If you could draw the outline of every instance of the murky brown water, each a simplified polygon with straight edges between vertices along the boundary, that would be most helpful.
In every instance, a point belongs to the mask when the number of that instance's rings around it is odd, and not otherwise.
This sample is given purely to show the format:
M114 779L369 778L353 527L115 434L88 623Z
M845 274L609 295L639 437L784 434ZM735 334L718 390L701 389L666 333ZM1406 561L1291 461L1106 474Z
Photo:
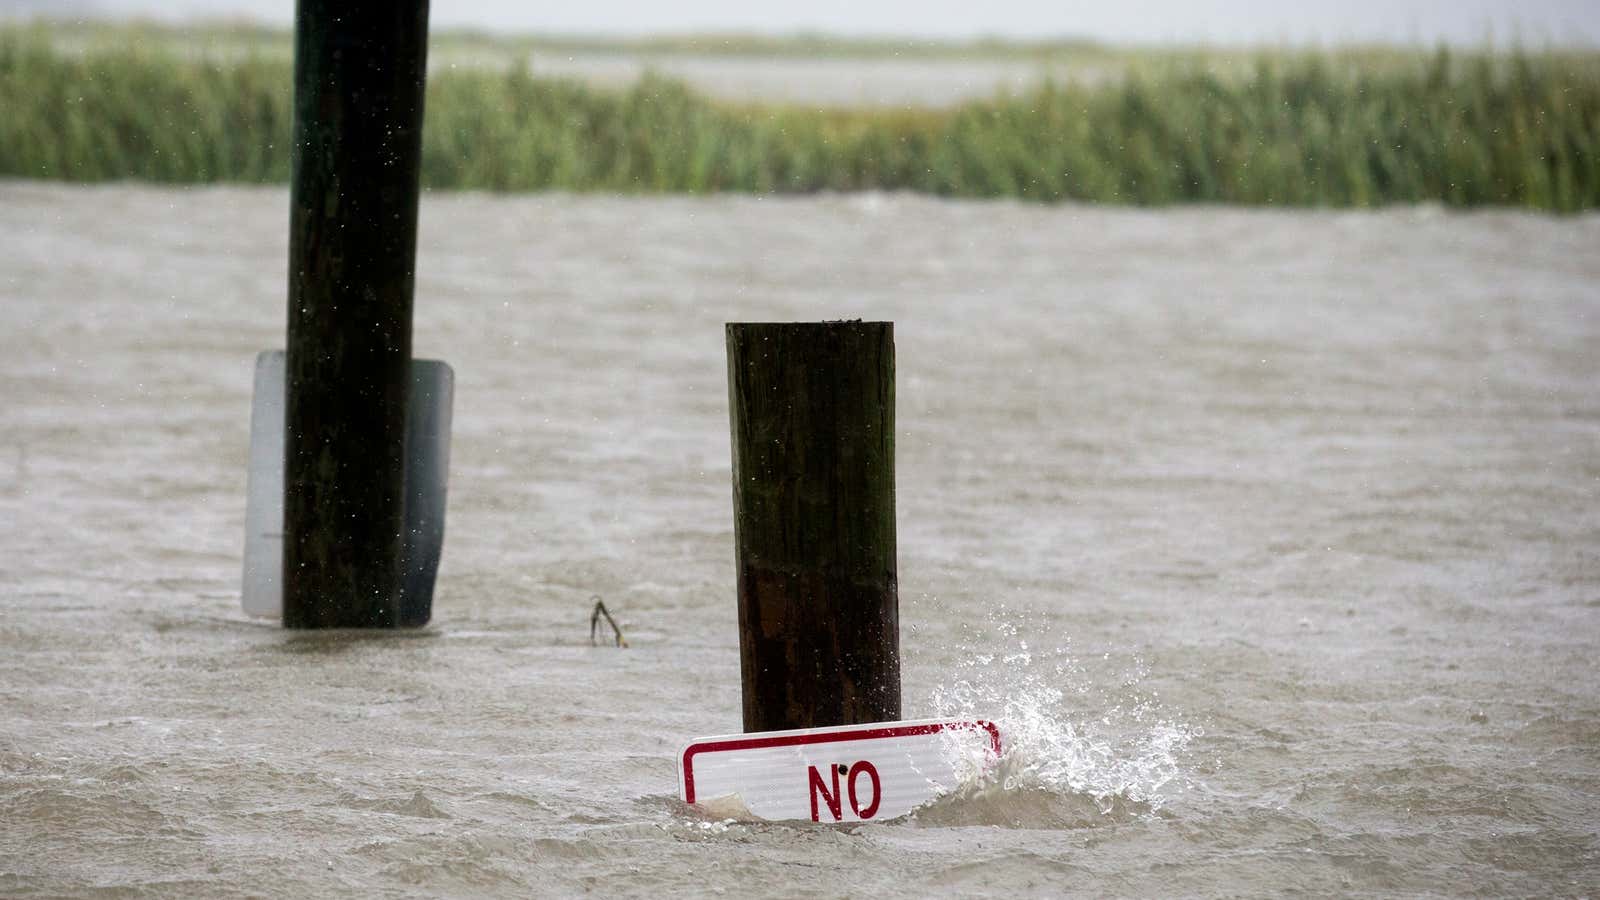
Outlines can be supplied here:
M1374 213L1056 208L877 196L800 199L434 196L424 201L416 347L458 371L451 515L434 625L420 633L362 638L284 633L238 612L249 387L254 351L281 344L287 211L283 190L96 188L0 183L0 895L622 894L1100 896L1312 893L1587 894L1600 876L1600 219L1403 209ZM692 736L737 730L739 710L722 323L734 319L893 318L898 335L900 556L908 716L971 711L997 716L1013 748L1002 777L904 821L844 829L719 821L675 802L673 752ZM588 597L598 592L621 615L632 649L587 646Z

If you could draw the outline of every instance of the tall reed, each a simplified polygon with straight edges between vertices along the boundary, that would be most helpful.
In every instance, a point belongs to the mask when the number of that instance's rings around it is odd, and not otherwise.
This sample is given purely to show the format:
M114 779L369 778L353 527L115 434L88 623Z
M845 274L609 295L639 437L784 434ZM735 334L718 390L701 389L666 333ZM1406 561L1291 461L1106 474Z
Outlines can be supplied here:
M649 192L907 190L945 195L1146 204L1193 202L1335 206L1436 202L1458 206L1494 204L1567 211L1600 206L1600 56L1556 53L1460 54L1437 50L1366 64L1358 54L1263 53L1243 73L1219 74L1197 59L1131 67L1124 76L1092 84L1045 84L1024 93L932 110L822 109L712 101L671 80L649 75L626 90L607 91L566 80L534 78L524 69L449 69L432 73L428 93L422 178L432 188ZM85 181L136 179L161 182L281 182L289 176L290 74L281 53L221 61L137 48L60 51L39 31L0 29L0 175Z

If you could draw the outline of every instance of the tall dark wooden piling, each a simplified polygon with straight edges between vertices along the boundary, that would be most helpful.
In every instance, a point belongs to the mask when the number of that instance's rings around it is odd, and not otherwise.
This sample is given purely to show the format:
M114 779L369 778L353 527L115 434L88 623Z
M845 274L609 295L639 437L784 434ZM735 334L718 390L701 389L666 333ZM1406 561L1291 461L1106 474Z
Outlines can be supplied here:
M733 484L745 731L760 731L896 720L901 715L894 480L894 348L892 322L832 322L816 323L729 324L726 331L733 452Z
M299 0L296 16L287 360L284 534L284 625L292 628L396 626L400 622L404 509L405 442L428 11L428 0L357 4L333 0Z

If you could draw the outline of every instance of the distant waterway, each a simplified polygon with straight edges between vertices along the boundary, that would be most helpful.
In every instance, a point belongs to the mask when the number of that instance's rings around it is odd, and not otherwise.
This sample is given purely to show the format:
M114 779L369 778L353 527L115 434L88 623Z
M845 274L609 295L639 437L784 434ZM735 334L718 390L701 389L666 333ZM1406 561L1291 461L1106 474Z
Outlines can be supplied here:
M864 108L881 107L942 107L973 100L988 100L999 94L1020 94L1043 83L1094 83L1121 73L1128 67L1120 58L1093 62L1042 61L1025 58L932 59L912 57L774 57L701 54L660 54L551 51L534 51L526 60L534 74L578 79L590 84L619 88L630 86L649 72L680 80L703 94L729 101Z

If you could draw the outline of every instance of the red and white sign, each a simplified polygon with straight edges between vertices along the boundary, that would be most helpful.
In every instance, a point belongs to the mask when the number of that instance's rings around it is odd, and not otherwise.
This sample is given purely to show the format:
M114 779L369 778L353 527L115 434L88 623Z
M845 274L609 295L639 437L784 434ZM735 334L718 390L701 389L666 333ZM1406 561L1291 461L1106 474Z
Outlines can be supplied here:
M990 722L981 720L950 721L925 720L733 735L702 738L686 747L678 760L681 798L690 805L734 797L750 813L763 819L829 822L877 821L900 817L948 792L996 763L1001 751L1000 731Z

